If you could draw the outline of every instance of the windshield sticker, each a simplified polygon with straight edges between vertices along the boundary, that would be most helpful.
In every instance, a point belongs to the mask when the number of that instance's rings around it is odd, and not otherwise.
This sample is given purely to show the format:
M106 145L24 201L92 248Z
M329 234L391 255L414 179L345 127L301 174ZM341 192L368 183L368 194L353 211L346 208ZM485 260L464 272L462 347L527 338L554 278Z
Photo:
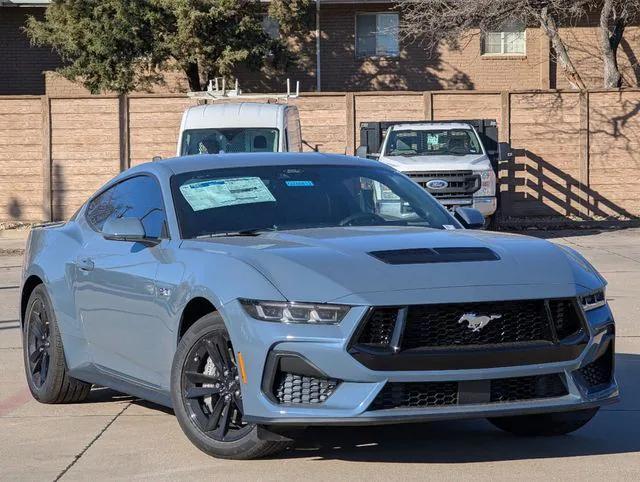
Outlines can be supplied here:
M288 187L313 187L314 185L313 181L301 180L286 180L285 182Z
M427 134L427 144L433 146L438 145L439 143L439 135L437 134Z
M246 177L240 178L211 180L191 183L180 186L180 190L183 196L194 211L198 211L229 206L266 202L275 202L275 198L264 183L259 177Z

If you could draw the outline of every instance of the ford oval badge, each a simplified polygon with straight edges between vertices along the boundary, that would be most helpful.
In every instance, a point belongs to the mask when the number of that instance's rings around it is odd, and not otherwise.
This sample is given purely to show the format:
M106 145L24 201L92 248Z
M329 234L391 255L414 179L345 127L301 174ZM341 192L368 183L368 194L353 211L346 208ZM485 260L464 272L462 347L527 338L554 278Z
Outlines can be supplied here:
M447 181L440 179L435 179L431 180L426 183L426 187L432 189L437 190L446 188L449 185Z

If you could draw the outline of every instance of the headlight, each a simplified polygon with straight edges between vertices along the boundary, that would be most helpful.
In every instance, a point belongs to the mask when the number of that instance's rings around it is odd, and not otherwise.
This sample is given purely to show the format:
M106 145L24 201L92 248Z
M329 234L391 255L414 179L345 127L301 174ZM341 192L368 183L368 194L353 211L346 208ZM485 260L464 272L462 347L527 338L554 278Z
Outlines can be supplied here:
M480 176L481 186L479 190L474 193L475 196L494 196L496 191L496 178L495 173L491 170L484 170L482 171L474 171L474 174Z
M288 302L246 300L242 299L240 302L248 315L258 320L276 322L300 324L339 324L349 311L350 307L343 305L315 304Z
M604 306L606 304L605 291L606 290L602 289L580 297L580 302L582 307L585 312Z

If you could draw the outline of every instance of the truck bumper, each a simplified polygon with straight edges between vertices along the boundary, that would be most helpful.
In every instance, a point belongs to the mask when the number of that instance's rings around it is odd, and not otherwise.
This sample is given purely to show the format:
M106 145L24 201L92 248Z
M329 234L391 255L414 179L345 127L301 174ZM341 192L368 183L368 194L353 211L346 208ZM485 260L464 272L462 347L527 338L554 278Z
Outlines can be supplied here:
M497 199L494 197L474 197L472 207L476 209L481 212L483 216L488 217L494 214L497 208Z

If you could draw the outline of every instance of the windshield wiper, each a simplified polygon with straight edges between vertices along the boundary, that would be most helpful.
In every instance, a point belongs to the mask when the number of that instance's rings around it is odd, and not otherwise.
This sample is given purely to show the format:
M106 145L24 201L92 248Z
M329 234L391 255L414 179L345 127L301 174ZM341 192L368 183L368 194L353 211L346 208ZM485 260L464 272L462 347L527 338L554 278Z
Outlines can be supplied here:
M273 232L278 230L276 226L270 227L255 228L236 231L223 232L219 232L201 235L197 236L197 239L201 239L219 237L237 237L248 236L246 237L259 236L266 232Z

